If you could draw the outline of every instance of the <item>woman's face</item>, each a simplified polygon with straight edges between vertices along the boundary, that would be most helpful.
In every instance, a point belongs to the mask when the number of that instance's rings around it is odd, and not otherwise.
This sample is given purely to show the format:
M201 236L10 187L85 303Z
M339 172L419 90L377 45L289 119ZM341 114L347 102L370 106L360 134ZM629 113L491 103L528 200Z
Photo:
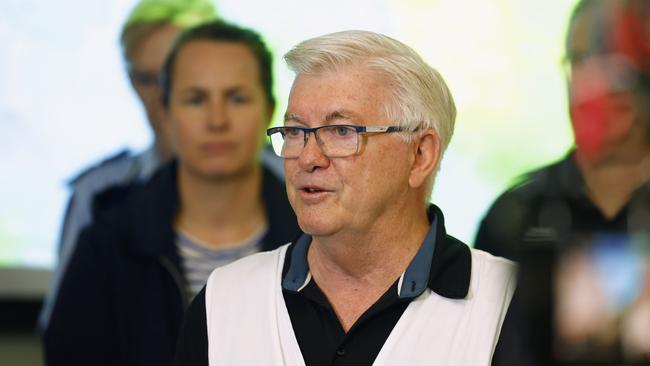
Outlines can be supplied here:
M250 50L243 44L205 40L195 40L183 45L177 54L172 77L172 87L169 106L170 120L176 149L182 169L204 177L222 179L244 175L252 170L257 163L257 156L262 143L262 135L270 120L272 109L268 104L261 82L258 62Z

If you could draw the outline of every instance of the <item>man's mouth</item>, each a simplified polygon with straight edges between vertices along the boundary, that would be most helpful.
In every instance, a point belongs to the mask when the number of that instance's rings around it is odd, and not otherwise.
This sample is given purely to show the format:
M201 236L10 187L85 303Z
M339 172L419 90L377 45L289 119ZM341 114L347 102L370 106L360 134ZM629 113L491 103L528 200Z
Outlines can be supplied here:
M326 192L326 190L320 187L314 186L305 186L301 188L301 191L308 193L315 193Z
M302 202L306 204L317 204L322 202L330 197L333 191L320 186L310 185L306 185L304 186L300 186L299 191L299 196Z

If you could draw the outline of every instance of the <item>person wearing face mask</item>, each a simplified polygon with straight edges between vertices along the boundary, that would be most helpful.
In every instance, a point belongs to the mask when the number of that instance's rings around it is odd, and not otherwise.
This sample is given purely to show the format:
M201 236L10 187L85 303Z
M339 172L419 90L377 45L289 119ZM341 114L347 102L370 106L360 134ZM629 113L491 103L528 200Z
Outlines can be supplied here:
M565 243L572 241L589 241L598 232L650 232L650 144L650 35L647 30L650 26L650 4L644 1L628 0L584 0L577 5L571 18L566 43L568 70L569 110L576 144L563 159L551 165L527 174L520 183L511 188L496 200L481 223L475 242L476 247L500 256L516 259L522 246L542 242Z
M78 365L91 363L95 365L171 365L177 337L184 311L191 300L203 286L212 270L250 254L275 248L290 241L298 232L296 218L289 204L283 180L261 160L264 132L270 123L275 104L272 88L272 57L259 34L222 21L214 21L186 30L175 42L162 69L161 93L176 158L161 167L147 183L130 191L119 204L114 204L80 235L78 247L62 282L50 323L44 337L45 360L48 365Z
M503 329L503 345L497 347L497 362L504 365L569 364L646 364L650 359L650 197L650 2L643 0L581 0L577 5L570 19L566 40L567 76L570 115L575 144L566 156L558 162L530 173L496 200L481 223L475 242L476 248L520 262L519 286L509 313L516 327ZM512 349L524 350L517 359Z

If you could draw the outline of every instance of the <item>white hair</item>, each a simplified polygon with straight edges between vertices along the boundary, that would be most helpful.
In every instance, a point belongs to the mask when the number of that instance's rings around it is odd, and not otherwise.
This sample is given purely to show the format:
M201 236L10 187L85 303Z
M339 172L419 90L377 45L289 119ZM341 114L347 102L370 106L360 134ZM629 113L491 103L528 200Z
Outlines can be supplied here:
M297 74L313 75L329 71L335 71L344 67L361 65L389 79L391 99L386 105L386 115L394 124L414 130L419 129L433 129L439 137L441 148L441 155L445 151L452 137L456 113L455 105L451 94L441 75L424 61L412 48L390 37L375 32L352 30L325 35L304 41L297 45L284 56L289 68ZM413 134L403 134L407 138Z

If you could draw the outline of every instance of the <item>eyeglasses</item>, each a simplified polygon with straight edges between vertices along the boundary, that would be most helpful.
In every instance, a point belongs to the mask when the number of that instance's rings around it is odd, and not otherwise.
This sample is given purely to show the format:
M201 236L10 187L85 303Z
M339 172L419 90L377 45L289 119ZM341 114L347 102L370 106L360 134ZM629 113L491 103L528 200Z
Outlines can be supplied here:
M127 71L129 76L134 83L144 88L150 88L159 86L159 73L154 71L146 71L137 69L131 66L129 66Z
M274 152L279 156L285 158L297 158L301 153L308 141L309 134L313 132L323 154L328 157L333 158L350 156L356 154L359 150L359 134L367 133L413 132L413 130L405 127L393 126L386 126L382 127L376 126L334 125L329 125L313 128L293 127L277 127L268 129L267 134L270 138Z
M623 92L637 89L640 77L630 62L619 55L611 54L588 53L584 52L572 54L570 59L566 59L563 64L565 76L567 80L573 83L578 82L590 87L592 89L596 87L605 86L609 92Z

